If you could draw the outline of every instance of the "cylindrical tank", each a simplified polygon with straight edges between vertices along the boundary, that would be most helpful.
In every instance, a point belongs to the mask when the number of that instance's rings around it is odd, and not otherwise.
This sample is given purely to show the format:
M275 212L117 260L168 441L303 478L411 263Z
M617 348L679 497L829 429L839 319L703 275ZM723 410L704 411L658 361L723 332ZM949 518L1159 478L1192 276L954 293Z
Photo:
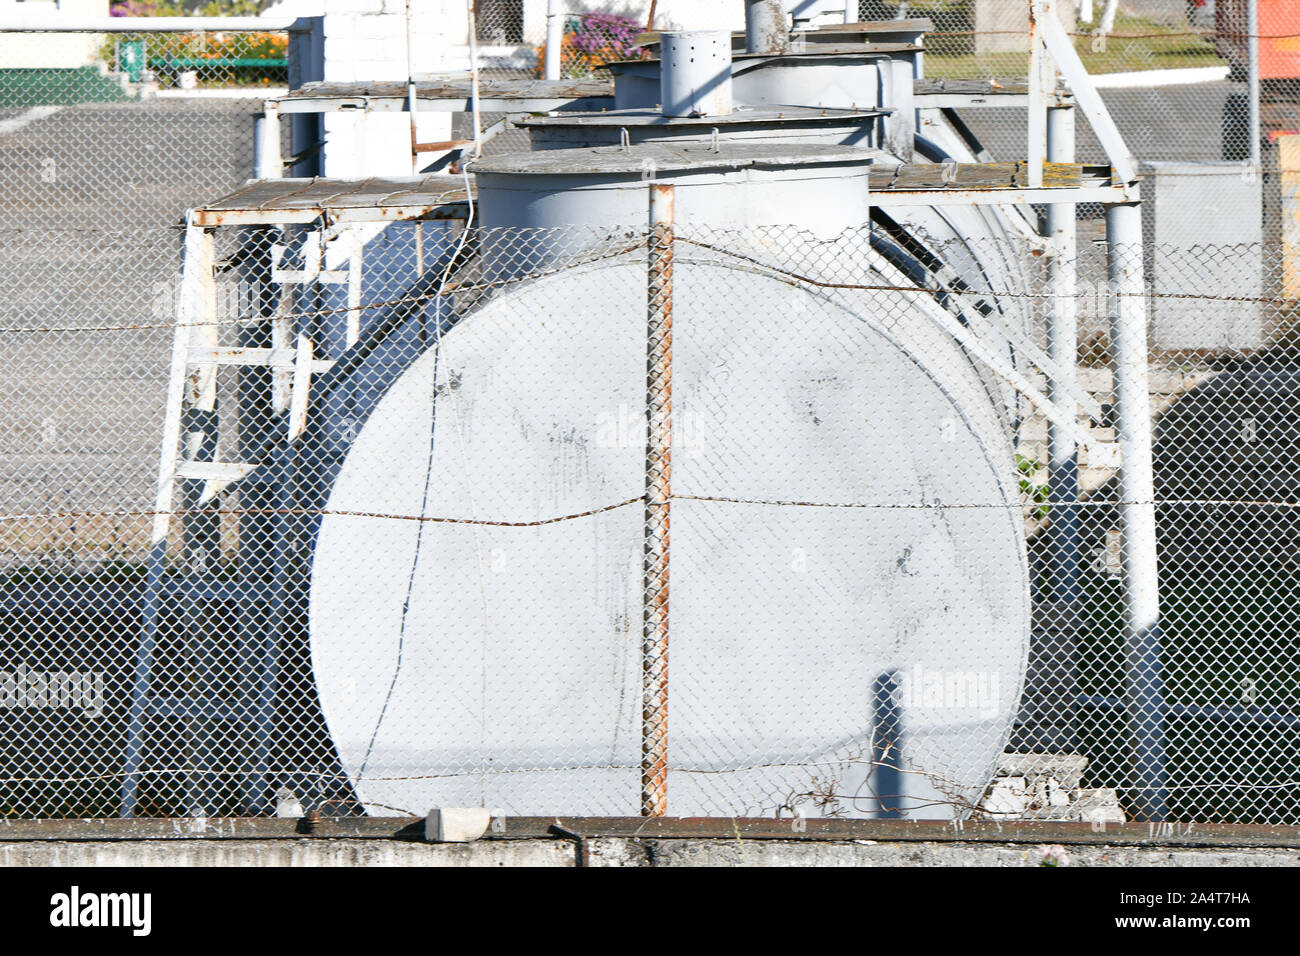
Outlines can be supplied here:
M848 146L784 145L721 142L717 145L645 143L634 147L605 147L510 154L478 160L471 166L478 183L478 222L501 235L509 229L529 241L492 243L484 251L484 274L493 279L535 269L541 264L576 254L617 227L644 228L647 219L646 184L651 181L673 183L678 225L709 230L746 229L776 225L806 230L825 239L862 226L867 214L869 153Z
M481 262L491 282L390 389L355 440L324 510L311 579L312 661L332 738L361 803L377 812L437 805L486 805L514 812L634 813L637 801L645 353L647 180L675 184L678 244L673 285L673 646L668 806L673 814L763 814L828 784L834 812L867 817L887 809L871 797L882 732L904 783L899 802L918 817L960 817L979 799L1008 736L1025 669L1029 619L1027 568L1014 447L1001 407L962 349L932 321L943 308L874 249L864 224L870 153L850 147L766 146L722 141L523 153L478 162ZM577 255L597 232L612 237L599 256ZM833 290L816 283L831 276L856 280Z
M668 140L678 143L694 142L711 144L714 140L774 144L802 143L824 145L846 145L868 148L880 145L882 120L888 115L888 110L846 110L790 106L741 106L725 116L693 117L670 117L651 109L619 110L596 113L560 113L522 118L515 123L528 131L533 150L629 144Z
M731 75L732 57L730 33L726 31L682 31L661 34L660 104L663 115L677 117L704 116L724 116L732 111Z
M836 109L892 108L887 126L891 140L902 154L909 155L914 124L911 90L913 65L907 58L894 59L885 54L833 49L812 50L806 53L777 56L761 54L733 54L731 92L733 105L762 106L792 105ZM657 109L661 102L660 59L610 63L615 80L615 110Z

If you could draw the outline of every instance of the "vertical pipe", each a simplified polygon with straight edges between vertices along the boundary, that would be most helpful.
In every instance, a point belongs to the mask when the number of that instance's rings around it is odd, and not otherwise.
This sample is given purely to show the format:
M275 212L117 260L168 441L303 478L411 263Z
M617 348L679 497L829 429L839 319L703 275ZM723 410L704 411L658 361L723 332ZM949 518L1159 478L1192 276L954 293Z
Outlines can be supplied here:
M788 52L789 44L789 34L784 7L781 0L745 0L746 38L746 48L748 52L778 55Z
M1119 486L1126 620L1127 711L1134 737L1134 765L1138 795L1136 809L1138 819L1158 821L1166 819L1164 715L1151 423L1150 419L1147 327L1143 282L1142 222L1138 202L1109 205L1106 214L1113 364L1121 460Z
M1076 441L1059 424L1048 422L1048 456L1050 504L1047 544L1049 587L1047 632L1052 636L1046 651L1049 659L1048 684L1056 689L1056 711L1061 714L1052 733L1054 747L1073 752L1078 746L1075 716L1078 682L1075 648L1080 621L1079 560L1082 551L1077 503L1079 491ZM1047 206L1049 316L1048 321L1048 351L1060 374L1047 382L1049 399L1064 409L1076 408L1069 396L1077 387L1077 240L1075 203L1061 202ZM1047 161L1067 164L1075 160L1075 114L1073 106L1054 106L1047 110Z
M641 815L665 816L667 800L667 757L669 598L669 536L671 487L672 299L674 187L653 182L650 186L648 256L647 319L647 423L644 563L643 561L642 734Z
M546 23L546 48L544 74L546 80L559 80L561 76L561 59L565 17L562 0L548 0Z
M414 17L412 0L406 0L404 13L406 65L407 71L406 109L408 115L411 152L412 172L418 172L420 158L418 151L417 95L413 64L413 51Z
M899 698L898 676L895 670L878 675L873 686L873 722L872 771L875 776L874 789L877 801L877 819L898 819L903 817L904 783L902 773L902 717Z
M477 28L475 8L475 0L466 0L468 27L468 40L470 56L471 110L473 128L474 158L481 156L482 150L482 136L480 114L477 38Z
M1031 0L1029 11L1028 30L1029 54L1027 84L1028 101L1027 124L1027 185L1032 188L1042 187L1042 169L1045 150L1045 125L1046 121L1043 73L1045 50L1041 39L1039 22L1043 17L1051 15L1049 5L1043 0Z
M279 109L274 103L268 102L264 107L264 113L255 119L254 136L254 177L261 179L273 178L278 179L283 177L283 163L281 151L281 127Z
M1262 145L1261 141L1259 39L1258 7L1257 0L1246 0L1247 16L1247 68L1249 119L1248 126L1250 163L1253 175L1259 175L1262 168Z

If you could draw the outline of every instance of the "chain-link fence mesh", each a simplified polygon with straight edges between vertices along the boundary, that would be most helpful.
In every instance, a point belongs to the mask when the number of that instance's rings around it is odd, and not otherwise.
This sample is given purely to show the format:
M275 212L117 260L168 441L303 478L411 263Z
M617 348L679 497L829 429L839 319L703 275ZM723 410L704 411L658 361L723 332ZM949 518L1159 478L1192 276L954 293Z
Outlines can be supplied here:
M478 804L509 812L636 814L644 806L647 286L651 243L644 229L487 230L458 221L181 226L184 214L251 176L256 91L286 83L284 34L10 34L0 41L59 53L59 63L0 67L0 205L3 444L0 448L0 813L22 817L275 813L278 801L334 813L422 813L432 805ZM1245 86L1224 12L1136 1L1121 7L1104 42L1074 21L1077 45L1094 74L1203 68L1197 83L1103 80L1102 95L1145 170L1144 263L1160 624L1143 657L1128 618L1131 501L1121 494L1112 285L1102 208L1079 209L1077 395L1062 401L1050 382L1051 252L1021 229L959 237L882 206L873 222L830 239L787 227L740 231L683 223L673 231L672 442L667 763L668 813L1120 819L1293 823L1300 777L1294 649L1295 284L1286 233L1288 85L1265 82L1263 171L1241 170L1249 151ZM990 26L985 3L908 6L933 20L923 71L930 78L1023 77L1027 57L1014 3ZM1024 157L1024 110L973 107L959 114L995 159ZM607 20L570 16L566 76L630 55L626 36L578 42ZM477 9L480 44L537 50L546 35L505 4ZM1053 466L1048 427L1079 441L1077 475ZM691 26L688 15L663 4L654 27ZM1104 158L1080 123L1079 158ZM898 7L863 4L862 17L896 16ZM644 27L649 10L608 9Z

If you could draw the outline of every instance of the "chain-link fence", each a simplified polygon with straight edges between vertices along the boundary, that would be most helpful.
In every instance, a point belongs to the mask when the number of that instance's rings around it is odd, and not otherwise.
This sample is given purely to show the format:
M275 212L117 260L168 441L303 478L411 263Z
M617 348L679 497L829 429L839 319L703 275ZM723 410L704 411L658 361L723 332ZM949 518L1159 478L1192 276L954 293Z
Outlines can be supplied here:
M1051 256L1035 238L963 238L888 214L830 239L787 227L740 231L683 223L672 234L671 282L650 301L672 305L670 474L647 488L647 291L657 243L642 229L486 230L460 219L366 223L181 221L250 176L258 93L288 81L281 34L81 36L80 65L0 67L0 151L7 179L0 207L3 443L0 447L0 813L24 817L267 813L299 805L329 813L423 813L429 806L478 804L512 813L638 814L657 779L671 815L1013 816L1293 823L1300 779L1294 619L1295 289L1286 232L1286 83L1265 84L1263 171L1247 170L1247 104L1226 28L1201 8L1131 3L1102 42L1073 25L1093 72L1210 69L1214 77L1168 86L1101 85L1104 99L1146 170L1143 264L1155 502L1124 498L1116 357L1109 261L1101 207L1079 208L1077 390L1053 385ZM1024 76L1022 26L986 26L978 4L908 7L932 19L924 74L939 78ZM1128 612L1131 508L1153 507L1159 560L1159 628L1137 641ZM995 159L1025 154L1025 111L978 106L959 114ZM654 596L668 594L666 678L647 616L647 506L659 507ZM541 45L531 28L479 7L479 41ZM617 58L573 39L566 70ZM6 34L0 40L53 49L66 35ZM667 731L647 726L648 702L666 703ZM663 773L647 772L647 740L662 745ZM1079 157L1103 158L1080 126ZM644 26L649 10L612 10Z

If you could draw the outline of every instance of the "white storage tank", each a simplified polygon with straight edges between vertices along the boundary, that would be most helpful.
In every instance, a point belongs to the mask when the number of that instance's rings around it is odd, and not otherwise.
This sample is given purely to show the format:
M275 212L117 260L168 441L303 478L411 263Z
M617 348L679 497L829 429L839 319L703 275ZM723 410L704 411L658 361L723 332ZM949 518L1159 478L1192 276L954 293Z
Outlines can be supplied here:
M914 817L960 817L983 793L1006 739L1019 695L1029 640L1029 594L1018 476L1004 409L963 351L930 320L941 307L926 292L881 291L908 280L863 238L870 156L854 148L720 143L553 150L480 162L481 283L457 304L458 317L384 396L350 450L324 511L311 578L312 665L331 734L360 802L375 813L475 804L517 813L636 814L639 803L646 287L647 161L676 190L677 236L674 279L672 567L668 806L670 815L775 813L795 795L824 794L820 811L867 817L889 811L873 794L881 739L880 687L889 687L891 756L902 771L900 801ZM816 282L854 267L858 287L829 290Z

